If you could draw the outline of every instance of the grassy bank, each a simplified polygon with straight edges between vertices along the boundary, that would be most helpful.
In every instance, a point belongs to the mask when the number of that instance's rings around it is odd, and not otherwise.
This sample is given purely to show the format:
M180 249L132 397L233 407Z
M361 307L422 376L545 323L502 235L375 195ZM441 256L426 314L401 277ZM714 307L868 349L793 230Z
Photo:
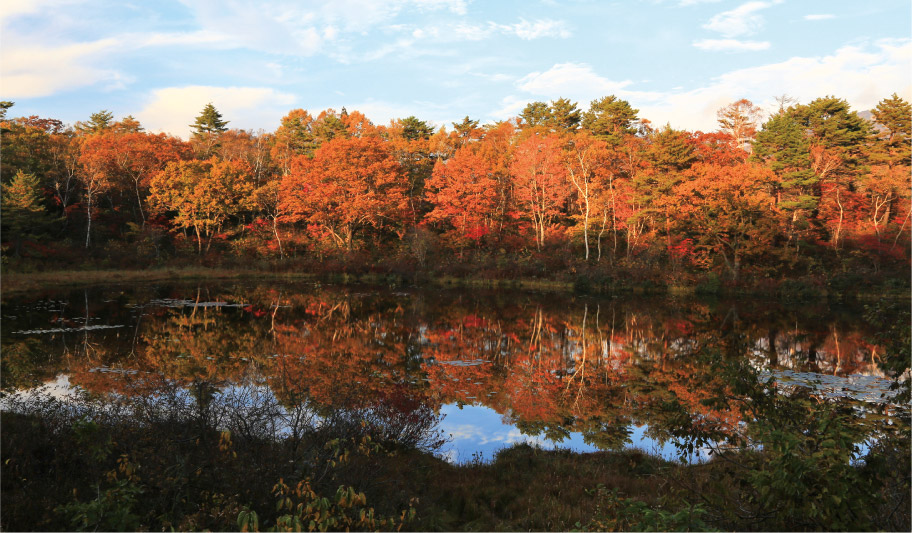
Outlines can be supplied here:
M581 294L643 294L677 296L738 296L760 298L776 298L788 302L799 303L823 299L842 300L849 298L868 301L884 299L907 299L911 296L907 280L897 278L861 279L842 274L824 277L776 280L752 280L739 284L723 283L715 276L674 277L665 281L651 277L634 278L620 273L612 275L587 272L556 272L551 278L510 276L506 273L491 275L452 275L430 271L402 272L379 272L366 269L351 271L340 270L335 272L262 268L180 266L172 268L160 267L145 269L94 269L21 272L5 268L0 279L3 295L27 293L39 290L74 288L93 285L112 285L136 283L248 280L286 282L317 281L341 285L355 283L395 286L414 286L521 289L543 291L575 292Z

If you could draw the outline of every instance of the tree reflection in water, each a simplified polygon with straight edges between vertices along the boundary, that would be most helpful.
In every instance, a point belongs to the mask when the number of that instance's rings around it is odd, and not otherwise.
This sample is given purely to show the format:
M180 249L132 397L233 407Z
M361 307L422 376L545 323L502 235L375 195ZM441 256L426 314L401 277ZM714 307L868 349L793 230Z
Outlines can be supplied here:
M19 309L4 329L3 389L30 387L65 372L72 383L95 395L159 396L156 388L166 382L195 392L199 409L216 391L225 398L244 383L263 388L278 407L256 411L256 420L305 405L324 418L341 409L387 419L403 426L398 437L412 444L411 413L439 413L442 404L475 404L493 409L526 434L560 441L571 432L581 432L587 443L603 449L617 449L629 444L632 425L648 424L650 436L660 442L682 439L689 430L711 427L719 437L735 435L748 420L742 405L718 400L731 390L730 377L719 371L719 360L738 363L757 382L753 370L789 369L813 374L888 376L878 359L885 351L870 342L874 332L849 311L817 307L788 312L767 302L749 306L696 301L620 301L525 293L391 292L366 288L303 287L298 288L236 287L157 288L130 292L97 291L30 302L10 302L4 307ZM83 325L82 330L39 333L50 322ZM92 325L119 325L117 329L91 329Z

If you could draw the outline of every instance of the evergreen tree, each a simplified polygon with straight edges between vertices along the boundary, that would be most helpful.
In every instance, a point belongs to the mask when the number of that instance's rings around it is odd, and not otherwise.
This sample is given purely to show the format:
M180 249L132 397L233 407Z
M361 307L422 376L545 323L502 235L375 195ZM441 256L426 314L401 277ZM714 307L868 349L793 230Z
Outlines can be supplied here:
M689 133L684 131L674 129L668 125L656 133L652 136L652 143L650 149L651 158L658 169L667 174L687 170L697 159L697 154Z
M337 138L345 139L350 137L350 133L347 126L340 116L333 109L328 109L322 112L313 125L313 133L319 145Z
M468 115L459 123L452 123L457 136L461 141L461 145L463 145L470 140L478 136L481 130L478 128L480 121L478 120L471 120Z
M0 120L5 120L8 109L14 105L14 102L10 101L0 101Z
M892 167L909 163L912 151L912 106L894 93L890 98L881 101L872 112L874 120L881 126L878 136L881 142L875 152L875 156L878 162L883 162Z
M551 116L551 111L547 103L537 101L528 104L520 114L521 122L523 128L527 128L541 126L546 126L550 122Z
M24 239L39 236L52 221L52 217L41 204L40 185L37 176L19 171L8 185L4 186L2 194L2 223L12 237L15 243L15 255L19 256L21 252L21 246Z
M632 126L637 120L638 110L632 108L627 101L619 99L615 95L610 95L591 102L589 110L583 114L582 127L588 130L595 136L615 144L619 142L625 134L635 134L637 130Z
M810 167L810 143L805 134L805 130L800 124L795 115L787 110L772 116L763 126L753 144L753 160L764 162L780 177L784 197L779 200L779 208L789 211L815 208L820 196L814 192L814 187L818 181Z
M196 117L195 122L189 126L193 128L192 137L193 142L198 146L200 151L204 157L208 157L214 151L218 144L218 139L219 135L227 130L228 121L224 121L220 112L219 113L210 101L203 109L200 115Z
M427 140L433 133L433 129L424 121L422 121L413 116L408 117L400 120L400 122L403 129L402 133L403 137L409 140Z
M83 122L81 121L76 123L76 130L85 135L99 133L111 127L113 122L113 113L107 110L102 110L90 115L89 121Z
M561 98L551 102L549 117L546 122L551 127L552 131L563 132L561 131L574 132L578 127L581 120L581 111L577 108L577 104L565 98Z
M230 122L222 120L222 116L210 101L203 109L200 115L196 117L194 124L189 126L195 130L194 135L200 136L213 133L218 134L227 131L227 124Z
M856 114L844 99L827 96L813 101L806 105L796 106L794 112L799 122L810 136L812 143L830 151L841 159L843 171L851 171L863 164L863 148L871 138L872 130L871 125Z

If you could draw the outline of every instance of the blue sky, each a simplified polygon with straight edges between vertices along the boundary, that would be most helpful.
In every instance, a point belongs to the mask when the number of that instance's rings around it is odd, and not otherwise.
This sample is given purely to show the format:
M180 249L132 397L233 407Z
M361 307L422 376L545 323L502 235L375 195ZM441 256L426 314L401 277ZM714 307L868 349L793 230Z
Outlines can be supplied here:
M102 109L137 117L151 131L163 131L187 137L190 122L210 100L236 128L273 130L289 109L304 108L316 113L328 107L362 111L377 124L412 114L440 126L467 116L487 122L513 117L530 101L569 97L585 110L592 100L612 93L627 100L653 123L708 131L716 129L715 110L735 100L746 97L768 110L775 107L775 97L786 93L802 102L830 94L847 99L856 109L867 109L894 92L912 101L912 9L908 0L835 1L801 0L732 1L718 0L631 0L620 2L585 0L496 1L490 0L280 0L271 2L236 0L4 0L0 5L0 99L16 101L12 116L39 114L72 123Z

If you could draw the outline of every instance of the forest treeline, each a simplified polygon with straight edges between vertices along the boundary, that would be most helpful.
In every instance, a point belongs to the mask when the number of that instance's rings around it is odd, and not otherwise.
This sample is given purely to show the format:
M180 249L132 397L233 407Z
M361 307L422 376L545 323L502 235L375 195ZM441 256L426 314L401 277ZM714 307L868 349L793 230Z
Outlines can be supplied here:
M612 95L593 101L586 112L568 99L530 103L515 119L484 125L469 118L437 130L414 116L376 125L360 112L327 109L315 117L301 108L288 112L275 132L228 129L228 122L211 103L196 117L189 142L170 135L148 133L131 115L116 121L110 111L100 111L71 127L55 119L36 117L6 118L12 102L2 102L2 214L4 263L29 267L79 263L93 257L128 266L197 261L212 264L322 265L337 269L358 262L401 270L445 270L449 266L536 275L575 270L650 270L668 275L713 275L730 282L847 273L907 272L910 252L910 155L912 106L894 93L869 112L857 113L843 99L827 96L802 105L781 97L779 110L769 116L748 100L737 101L718 110L718 131L706 133L654 126L627 102Z

